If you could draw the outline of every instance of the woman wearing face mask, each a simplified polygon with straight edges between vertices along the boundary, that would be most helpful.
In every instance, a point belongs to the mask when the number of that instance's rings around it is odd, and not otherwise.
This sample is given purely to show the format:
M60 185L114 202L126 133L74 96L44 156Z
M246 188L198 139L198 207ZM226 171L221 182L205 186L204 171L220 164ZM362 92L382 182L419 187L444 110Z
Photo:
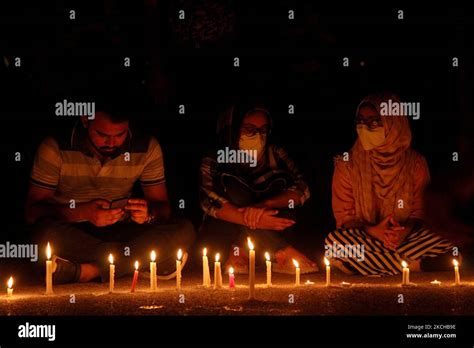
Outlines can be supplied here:
M333 263L347 273L356 273L364 275L394 275L402 272L402 261L408 262L412 271L449 269L452 265L453 244L429 230L423 222L423 191L429 181L429 171L425 158L410 147L411 133L407 116L381 116L380 109L385 101L400 102L398 96L387 94L369 95L358 107L356 117L356 127L358 138L348 155L336 157L332 188L332 203L337 229L329 234L325 241L327 251L339 250L333 257ZM347 250L348 246L364 246L362 255L355 257L340 251Z
M237 273L248 273L248 257L247 236L263 254L266 250L272 255L273 271L284 273L294 273L293 259L298 259L303 274L318 271L316 264L286 242L283 234L290 231L295 222L294 216L290 214L291 208L301 205L309 198L309 189L301 174L283 149L267 142L271 131L271 119L268 110L261 105L241 103L232 107L220 117L217 130L220 140L218 150L210 156L204 158L201 167L200 204L206 214L200 230L201 238L200 246L205 247L212 253L220 253L227 261L225 269L232 266ZM240 154L238 161L230 157L218 156L226 151ZM257 257L257 262L265 261Z

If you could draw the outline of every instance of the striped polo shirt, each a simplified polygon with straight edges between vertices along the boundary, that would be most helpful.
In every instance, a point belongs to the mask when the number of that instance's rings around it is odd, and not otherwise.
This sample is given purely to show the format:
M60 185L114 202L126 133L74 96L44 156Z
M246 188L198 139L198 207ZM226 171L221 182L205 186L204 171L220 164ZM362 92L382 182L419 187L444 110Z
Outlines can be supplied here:
M61 204L68 204L72 198L77 203L85 202L100 198L110 200L130 197L134 183L139 180L142 186L148 186L161 184L165 182L165 177L162 152L159 143L153 136L132 136L130 131L118 154L103 163L92 153L87 145L87 136L86 131L79 123L74 129L70 137L49 137L42 141L36 154L31 174L31 183L40 187L56 191L52 200Z

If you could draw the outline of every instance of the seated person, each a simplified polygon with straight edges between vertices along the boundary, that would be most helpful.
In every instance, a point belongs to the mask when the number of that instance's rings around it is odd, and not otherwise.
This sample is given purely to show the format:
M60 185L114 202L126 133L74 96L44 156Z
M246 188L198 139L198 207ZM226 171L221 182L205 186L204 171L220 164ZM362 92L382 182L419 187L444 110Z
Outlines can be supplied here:
M332 203L337 229L329 234L326 239L326 252L333 253L333 263L346 273L355 273L367 276L394 275L402 272L402 261L407 262L413 271L447 269L452 267L453 251L454 244L428 229L423 220L423 192L429 181L429 171L425 158L410 147L411 133L407 116L390 115L381 116L380 112L383 102L400 102L398 96L386 94L376 94L369 96L360 103L356 115L356 129L359 137L346 157L340 156L335 159L335 167L332 186ZM340 252L349 250L347 246L364 246L363 255L352 257Z
M46 138L39 147L33 165L26 207L27 221L33 225L33 240L44 247L49 240L53 250L53 283L87 282L99 277L105 282L109 278L108 254L113 253L117 277L132 272L135 260L148 261L151 250L157 251L157 270L160 277L166 279L174 277L176 254L179 248L187 250L194 241L195 233L191 223L184 220L172 220L166 186L162 152L159 143L154 137L131 134L127 114L105 105L97 106L94 120L82 116L70 134ZM133 185L139 180L145 198L131 197ZM127 197L119 207L111 207L111 201Z
M275 263L273 267L274 272L295 273L295 268L291 259L295 259L300 263L301 271L305 273L318 271L317 265L290 245L282 236L283 231L288 230L297 222L291 213L293 208L304 204L310 194L302 175L282 148L269 143L268 138L271 131L271 120L269 112L263 107L253 104L237 104L220 118L218 129L221 145L216 153L202 159L200 183L200 202L205 214L204 221L200 229L201 245L205 246L212 252L219 252L227 262L225 270L232 266L236 273L248 273L248 255L247 238L250 237L255 245L262 253L262 258L257 258L257 262L263 260L263 252L268 251ZM243 162L222 156L233 151ZM247 157L239 154L247 153Z

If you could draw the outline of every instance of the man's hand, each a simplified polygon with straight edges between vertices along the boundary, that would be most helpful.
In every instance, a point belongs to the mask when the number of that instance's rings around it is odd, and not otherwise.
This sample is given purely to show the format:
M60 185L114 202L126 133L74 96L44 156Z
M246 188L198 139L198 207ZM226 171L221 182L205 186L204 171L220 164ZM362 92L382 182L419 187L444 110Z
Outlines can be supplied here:
M101 227L111 225L115 223L121 219L124 213L123 209L118 208L116 209L108 209L111 203L106 200L98 199L87 203L84 203L83 207L85 216L87 220L96 226Z
M268 210L264 208L250 207L240 208L239 207L238 211L244 214L244 221L247 226L252 229L262 229L277 230L281 231L295 224L295 221L289 219L273 216L278 214L278 210Z
M127 205L123 208L126 210L130 211L131 215L131 219L135 222L139 224L143 224L147 220L148 216L148 204L146 200L142 199L129 199Z

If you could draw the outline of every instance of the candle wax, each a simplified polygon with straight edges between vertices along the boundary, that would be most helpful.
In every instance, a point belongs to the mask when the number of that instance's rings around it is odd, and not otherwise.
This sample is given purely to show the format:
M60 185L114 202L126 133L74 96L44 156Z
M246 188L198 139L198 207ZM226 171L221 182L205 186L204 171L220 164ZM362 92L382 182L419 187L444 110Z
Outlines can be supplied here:
M51 260L47 260L46 263L46 294L51 294L53 293L52 272L53 265Z
M133 278L131 292L135 292L135 288L138 280L138 275L139 271L137 270L134 271L134 276Z
M110 264L109 279L109 291L111 294L114 290L114 284L115 270L115 266L114 264Z
M208 258L207 256L203 255L203 286L208 287L210 287L210 274Z
M249 250L249 299L254 299L255 297L255 250Z

